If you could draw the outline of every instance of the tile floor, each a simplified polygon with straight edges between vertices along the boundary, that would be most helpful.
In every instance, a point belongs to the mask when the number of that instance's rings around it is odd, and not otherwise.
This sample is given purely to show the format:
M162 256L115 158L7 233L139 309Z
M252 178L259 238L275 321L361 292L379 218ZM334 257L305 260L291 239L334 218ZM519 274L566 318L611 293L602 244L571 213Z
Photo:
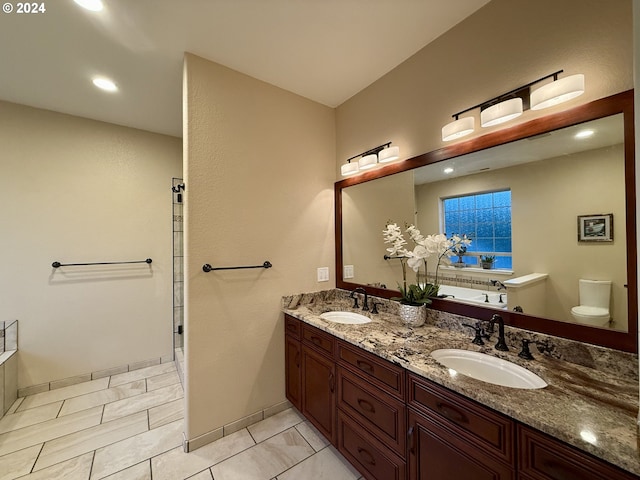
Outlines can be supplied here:
M296 410L289 409L187 454L182 450L183 412L183 393L174 362L136 370L20 398L0 421L0 479L51 480L184 480L354 480L362 478L344 459Z

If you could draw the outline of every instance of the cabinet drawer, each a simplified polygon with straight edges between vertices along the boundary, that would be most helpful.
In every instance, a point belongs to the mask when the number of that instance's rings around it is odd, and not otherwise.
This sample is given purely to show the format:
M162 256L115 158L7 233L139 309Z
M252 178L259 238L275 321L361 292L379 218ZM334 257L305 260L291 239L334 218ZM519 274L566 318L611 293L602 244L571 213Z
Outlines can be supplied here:
M447 389L410 373L408 382L409 404L427 415L434 415L450 428L473 444L479 444L488 452L493 454L498 458L509 463L514 460L514 425L512 420Z
M378 439L394 450L401 457L405 457L406 433L406 407L402 402L372 386L366 384L364 380L343 368L338 366L338 406L355 419Z
M292 317L285 315L285 333L292 336L297 339L300 339L301 325L300 321Z
M338 341L337 349L339 362L348 368L363 376L382 389L404 401L405 383L405 370L370 353L341 341Z
M302 338L303 342L332 357L334 356L335 344L335 340L333 336L316 328L302 323Z
M621 470L544 434L518 424L519 448L519 464L521 473L534 480L628 480L637 479L638 477L630 473Z
M366 432L350 417L339 410L338 415L338 449L367 479L380 480L406 480L406 465L404 461Z

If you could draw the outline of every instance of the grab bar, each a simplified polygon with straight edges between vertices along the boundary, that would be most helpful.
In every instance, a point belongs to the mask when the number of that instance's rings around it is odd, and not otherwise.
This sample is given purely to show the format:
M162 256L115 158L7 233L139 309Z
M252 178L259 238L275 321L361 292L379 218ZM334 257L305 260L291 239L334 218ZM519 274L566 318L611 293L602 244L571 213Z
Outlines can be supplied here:
M102 265L128 264L146 263L149 264L153 263L151 258L147 258L147 259L139 261L110 262L101 262L83 263L79 263L63 264L55 260L52 264L52 268L58 268L62 266L79 266Z
M203 272L210 272L216 270L225 270L246 269L263 268L267 269L273 266L269 261L265 261L262 265L246 266L224 267L213 267L209 264L204 264L202 268Z

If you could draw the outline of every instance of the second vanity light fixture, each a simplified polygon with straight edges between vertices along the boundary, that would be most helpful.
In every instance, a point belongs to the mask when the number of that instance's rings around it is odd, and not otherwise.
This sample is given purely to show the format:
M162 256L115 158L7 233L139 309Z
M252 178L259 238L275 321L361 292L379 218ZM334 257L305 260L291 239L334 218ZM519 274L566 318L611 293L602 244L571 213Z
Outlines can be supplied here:
M454 121L442 127L442 141L450 141L463 137L473 132L475 128L475 117L467 117L459 118L459 116L476 108L480 108L481 127L488 127L501 124L522 115L523 111L529 108L533 110L539 110L559 104L572 99L580 95L585 91L583 74L577 74L558 79L558 75L564 71L560 70L484 102L459 112L453 115ZM546 84L532 91L531 86L553 77L553 81Z
M362 171L374 168L383 163L388 163L399 159L399 146L391 146L392 142L388 142L347 159L347 163L341 166L341 172L342 176L348 176L356 174ZM352 160L359 159L356 161Z

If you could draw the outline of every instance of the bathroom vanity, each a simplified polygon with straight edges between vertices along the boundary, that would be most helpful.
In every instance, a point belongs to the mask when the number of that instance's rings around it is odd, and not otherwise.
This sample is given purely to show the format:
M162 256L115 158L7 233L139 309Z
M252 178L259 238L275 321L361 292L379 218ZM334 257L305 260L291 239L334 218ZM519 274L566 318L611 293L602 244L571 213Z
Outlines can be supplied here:
M285 298L286 394L291 403L368 479L390 480L411 479L497 479L549 480L608 479L617 480L639 478L640 469L635 422L637 410L637 379L633 379L634 356L604 359L622 364L629 361L628 370L602 372L553 358L562 348L560 344L549 354L542 355L533 349L536 360L525 363L517 358L519 332L510 328L507 336L512 352L500 354L543 377L549 385L542 390L520 390L489 384L450 372L431 358L430 352L439 348L461 348L496 355L492 341L481 347L471 344L471 336L459 322L473 320L452 316L439 324L435 316L448 316L441 312L432 312L426 326L409 329L394 315L394 302L384 302L378 315L367 314L373 322L363 325L342 325L323 320L319 315L330 310L349 310L351 306L347 293L338 290Z

